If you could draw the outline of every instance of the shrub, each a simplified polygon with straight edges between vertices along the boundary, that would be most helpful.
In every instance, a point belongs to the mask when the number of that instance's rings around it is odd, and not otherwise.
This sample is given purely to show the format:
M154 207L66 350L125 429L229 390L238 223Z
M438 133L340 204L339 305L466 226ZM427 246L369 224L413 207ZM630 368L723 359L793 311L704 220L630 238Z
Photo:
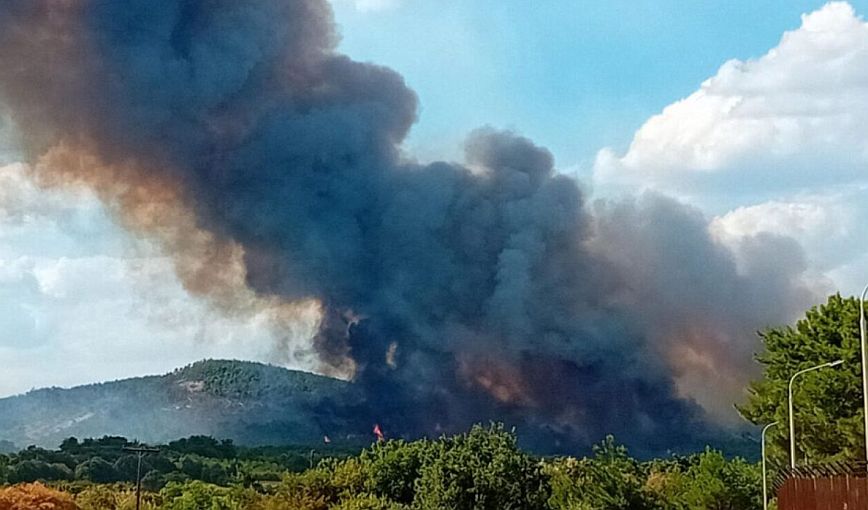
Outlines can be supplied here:
M653 495L644 487L646 477L639 463L629 456L626 448L616 444L613 437L608 436L603 442L593 447L594 457L579 460L572 458L557 459L546 464L546 471L549 475L552 489L550 504L553 509L606 509L619 510L652 508Z
M0 489L0 510L79 510L70 495L46 487L39 483L32 483L13 486Z
M475 425L469 433L442 439L434 443L431 460L422 467L420 477L417 482L414 507L424 510L437 510L447 508L457 510L509 510L514 509L531 510L548 508L549 486L540 464L518 449L515 435L504 430L502 425L492 425L487 428Z
M81 492L76 496L75 501L82 510L112 510L116 509L120 506L121 494L111 487L103 485L94 485Z
M205 483L200 481L193 481L183 484L173 482L166 485L160 493L163 503L161 508L165 510L225 510L252 509L257 507L260 497L255 491L239 487L227 488Z
M389 500L388 498L383 498L370 494L361 494L343 500L337 505L331 508L335 510L405 510L407 507Z
M407 443L402 440L394 440L378 443L369 449L364 450L359 457L365 476L364 484L366 491L403 504L411 504L415 497L415 483L420 477L423 466L431 461L433 453L433 445L430 441L422 440Z

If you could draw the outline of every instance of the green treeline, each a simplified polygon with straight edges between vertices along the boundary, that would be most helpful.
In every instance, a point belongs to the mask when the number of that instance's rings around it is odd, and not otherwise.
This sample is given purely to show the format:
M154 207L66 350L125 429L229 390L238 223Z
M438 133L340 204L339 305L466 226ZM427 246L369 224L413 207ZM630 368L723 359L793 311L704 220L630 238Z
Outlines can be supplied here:
M638 462L610 437L594 448L592 456L580 459L569 457L537 458L519 449L515 435L499 425L473 427L468 433L432 440L380 442L354 455L323 456L306 448L247 449L207 437L191 437L162 446L159 454L147 455L143 466L144 508L173 510L224 509L276 510L449 509L560 509L583 510L610 509L722 509L733 510L761 508L759 466L737 458L727 459L717 451ZM82 510L134 508L135 457L121 451L125 439L108 437L97 440L68 440L56 451L33 448L0 458L0 475L9 484L41 480L64 492ZM0 489L0 505L4 496Z
M285 473L302 471L321 461L326 452L298 446L238 447L230 440L219 441L209 436L193 436L159 446L159 453L144 455L141 468L143 484L148 490L158 491L170 482L185 482L195 480L218 485L240 484L248 486L281 480ZM8 484L24 483L36 481L67 482L79 481L106 484L121 482L135 483L138 468L136 455L123 450L123 446L136 445L123 437L106 436L99 439L86 439L82 441L72 437L63 441L58 450L49 450L33 446L14 454L0 455L0 482ZM357 452L339 448L329 448L328 457L344 457Z

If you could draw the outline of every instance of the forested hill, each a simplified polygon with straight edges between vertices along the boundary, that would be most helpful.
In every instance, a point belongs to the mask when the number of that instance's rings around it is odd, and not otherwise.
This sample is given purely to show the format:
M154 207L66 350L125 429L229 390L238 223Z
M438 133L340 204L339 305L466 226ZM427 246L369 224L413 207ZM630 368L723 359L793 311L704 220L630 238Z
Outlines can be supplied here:
M165 375L134 378L66 389L53 388L34 390L23 395L0 399L0 445L7 441L21 447L33 444L55 448L64 438L117 435L149 442L165 442L180 437L200 434L232 439L241 444L302 444L322 441L326 434L332 441L348 443L368 440L371 422L363 408L361 397L348 382L326 377L252 362L207 360L198 362Z

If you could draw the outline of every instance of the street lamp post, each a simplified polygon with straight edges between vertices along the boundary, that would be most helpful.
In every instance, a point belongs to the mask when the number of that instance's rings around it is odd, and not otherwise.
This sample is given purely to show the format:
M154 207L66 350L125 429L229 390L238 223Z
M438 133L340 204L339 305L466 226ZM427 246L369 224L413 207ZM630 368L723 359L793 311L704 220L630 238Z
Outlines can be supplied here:
M866 354L866 322L864 310L864 302L866 298L866 293L868 293L868 285L863 290L860 299L860 343L862 370L863 404L864 432L865 449L866 461L868 461L868 358Z
M766 457L766 432L772 427L779 423L776 421L766 425L762 430L761 437L762 474L763 502L763 510L768 510L768 499Z
M796 378L801 375L806 373L824 368L837 366L842 364L844 360L838 360L826 363L812 367L796 372L790 379L788 389L789 433L790 431L790 464L792 469L795 469L796 463L794 418L793 411L793 385Z

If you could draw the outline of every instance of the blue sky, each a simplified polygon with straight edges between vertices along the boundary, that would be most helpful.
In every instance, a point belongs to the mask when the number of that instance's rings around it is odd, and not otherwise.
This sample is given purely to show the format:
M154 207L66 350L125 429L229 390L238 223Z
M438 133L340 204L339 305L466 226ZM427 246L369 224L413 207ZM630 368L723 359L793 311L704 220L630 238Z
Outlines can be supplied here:
M757 58L776 45L784 32L799 27L801 14L820 8L825 2L796 0L776 1L653 1L615 0L604 2L569 1L461 0L334 0L333 5L342 36L340 49L356 59L375 62L398 70L421 98L420 118L407 143L410 152L423 158L460 157L460 141L468 131L484 123L516 129L552 150L561 168L581 168L587 173L598 149L605 146L624 148L641 123L670 103L691 93L727 60ZM851 2L858 12L865 12L867 2Z
M735 248L752 236L768 234L793 237L806 252L806 276L820 292L856 292L868 278L868 252L859 242L868 237L868 207L861 198L868 187L868 138L863 132L868 110L868 27L859 16L868 13L868 0L831 4L802 1L660 1L612 0L607 2L483 0L332 0L342 36L340 50L354 58L388 66L402 74L421 99L419 119L404 147L409 157L461 160L461 141L470 130L483 125L514 129L552 150L561 170L578 176L593 198L637 195L645 190L672 196L701 210L718 240ZM94 195L81 190L41 190L33 184L15 160L15 141L0 112L0 329L17 332L0 342L5 371L0 374L0 396L39 386L75 384L139 374L163 372L206 356L269 359L266 321L256 317L223 317L184 292L168 259L115 224Z

